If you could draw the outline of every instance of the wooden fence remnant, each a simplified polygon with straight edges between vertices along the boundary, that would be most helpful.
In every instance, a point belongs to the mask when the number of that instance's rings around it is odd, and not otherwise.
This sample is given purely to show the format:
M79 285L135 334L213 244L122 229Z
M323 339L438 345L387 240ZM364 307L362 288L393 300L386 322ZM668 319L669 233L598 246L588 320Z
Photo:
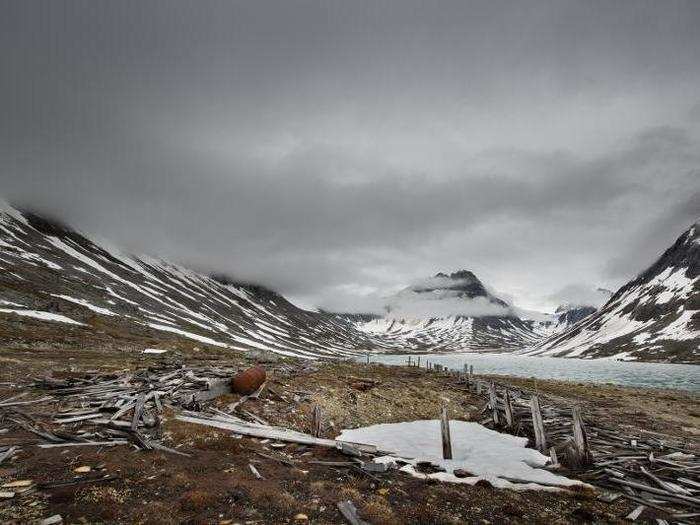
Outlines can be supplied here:
M535 443L536 447L539 451L544 453L547 449L546 442L546 437L543 422L538 396L533 395L531 399L531 411L535 437Z
M507 388L504 395L504 404L506 424L508 428L512 427L514 422L513 411L510 394Z
M452 451L450 429L449 423L449 419L447 413L447 406L442 406L440 421L441 431L442 448L443 454L443 459L452 459Z
M495 383L492 381L489 385L489 402L492 413L493 422L497 426L499 425L498 408L498 404L496 392Z
M323 416L321 408L319 405L315 404L313 408L312 416L311 433L314 437L321 437L322 433L323 420Z
M587 436L581 415L580 407L576 406L572 411L574 448L577 457L573 461L580 466L586 465L590 463L591 459Z

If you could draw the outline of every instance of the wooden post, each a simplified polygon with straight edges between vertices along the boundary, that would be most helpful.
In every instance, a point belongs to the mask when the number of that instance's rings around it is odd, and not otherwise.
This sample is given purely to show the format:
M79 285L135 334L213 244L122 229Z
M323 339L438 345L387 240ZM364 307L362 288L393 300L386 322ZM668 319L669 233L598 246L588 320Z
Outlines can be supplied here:
M479 395L481 394L481 381L477 381L476 384L476 394Z
M408 366L411 367L411 356L408 356Z
M531 399L531 409L535 438L536 449L543 453L547 450L546 441L546 436L544 430L543 422L540 408L539 401L536 395L533 395Z
M557 455L556 451L554 447L551 447L549 450L550 457L552 462L552 467L558 468L559 464Z
M441 412L441 416L440 420L441 426L441 432L443 455L443 459L452 459L452 452L450 430L449 424L449 420L447 414L447 407L443 405Z
M513 426L513 413L510 395L508 390L506 388L504 397L505 411L505 416L507 427L509 428Z
M580 407L577 406L572 409L573 427L573 434L575 449L578 456L577 463L581 465L584 465L590 462L590 453L587 438L580 411Z
M499 423L498 408L496 391L495 384L492 380L489 386L489 402L491 407L492 413L492 417L495 425L497 426Z
M370 362L370 354L368 353L366 353L366 364L369 364Z
M419 355L417 358L417 367L420 368L420 364L421 358Z
M319 405L314 405L313 410L312 416L311 433L314 437L321 437L323 424L323 416L322 411Z

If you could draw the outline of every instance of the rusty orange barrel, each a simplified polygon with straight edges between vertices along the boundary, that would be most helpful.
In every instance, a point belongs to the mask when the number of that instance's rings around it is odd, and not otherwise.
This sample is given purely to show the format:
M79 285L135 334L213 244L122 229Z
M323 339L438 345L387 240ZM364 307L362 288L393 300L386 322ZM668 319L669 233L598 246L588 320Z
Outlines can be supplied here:
M237 374L232 378L231 383L232 391L244 395L248 395L253 393L266 381L266 372L264 368L260 366L255 366Z

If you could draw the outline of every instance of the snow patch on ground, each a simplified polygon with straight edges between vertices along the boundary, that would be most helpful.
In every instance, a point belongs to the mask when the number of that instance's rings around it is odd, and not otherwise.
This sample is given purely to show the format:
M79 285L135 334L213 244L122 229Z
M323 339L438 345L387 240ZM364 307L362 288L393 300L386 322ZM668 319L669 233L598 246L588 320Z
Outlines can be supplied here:
M65 300L85 307L97 313L104 315L113 316L117 315L117 314L108 309L104 308L94 305L83 299L73 298L73 297L61 294L50 294L54 297L60 298Z
M31 310L21 310L0 308L0 313L13 313L21 316L30 317L41 320L61 322L71 324L85 326L84 324L64 316L50 312Z
M357 429L343 430L336 440L376 445L383 450L391 451L393 455L380 457L376 461L389 462L394 461L399 457L409 461L401 470L417 477L451 482L473 484L482 479L487 480L496 487L524 490L551 490L553 485L565 487L584 484L539 468L547 464L550 459L533 449L526 448L527 438L513 436L496 432L474 422L450 421L451 440L454 460L442 460L442 450L440 424L439 420L420 420L411 422L375 425ZM416 471L415 465L425 460L445 469L445 472L426 474ZM463 469L473 475L459 479L452 473L456 469ZM526 481L530 483L512 483L502 478L511 478Z
M165 331L175 333L183 336L203 343L221 347L227 347L228 345L210 338L189 332L184 331L174 327L152 323L146 323L150 327L158 330Z

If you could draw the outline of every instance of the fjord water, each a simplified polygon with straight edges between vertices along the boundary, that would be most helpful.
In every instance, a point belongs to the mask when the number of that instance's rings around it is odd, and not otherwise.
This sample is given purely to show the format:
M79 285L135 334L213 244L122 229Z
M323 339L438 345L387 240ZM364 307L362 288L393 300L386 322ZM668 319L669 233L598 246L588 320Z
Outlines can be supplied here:
M449 354L420 354L421 366L425 366L426 361L439 364L455 370L463 370L464 364L473 365L475 374L490 374L547 379L609 383L623 386L679 389L700 392L700 366L694 365L621 361L606 359L587 359L523 356L500 353L453 353ZM405 365L409 354L371 354L371 361L391 365ZM413 361L419 354L411 354Z

